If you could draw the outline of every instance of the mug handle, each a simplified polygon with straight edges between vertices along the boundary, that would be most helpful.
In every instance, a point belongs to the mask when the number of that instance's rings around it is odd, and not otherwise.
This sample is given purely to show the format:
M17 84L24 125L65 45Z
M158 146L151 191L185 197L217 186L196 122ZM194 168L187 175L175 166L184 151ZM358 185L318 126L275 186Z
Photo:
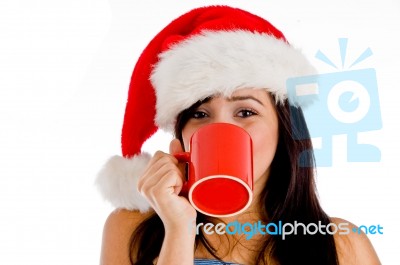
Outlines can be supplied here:
M188 152L179 152L172 155L177 159L179 163L186 163L186 164L190 163L190 153ZM186 182L183 184L182 189L180 193L180 195L187 197L188 195L189 190L188 183L188 172L186 169Z

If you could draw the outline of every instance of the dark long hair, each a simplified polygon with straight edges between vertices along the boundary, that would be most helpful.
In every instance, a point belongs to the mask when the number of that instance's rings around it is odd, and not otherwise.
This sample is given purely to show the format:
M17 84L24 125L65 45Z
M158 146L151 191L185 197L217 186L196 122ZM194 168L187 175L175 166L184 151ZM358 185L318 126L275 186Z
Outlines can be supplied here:
M277 149L270 168L270 174L260 197L261 210L263 221L275 223L301 223L306 225L311 223L325 225L329 224L330 220L319 204L314 177L315 164L310 137L301 108L291 106L287 103L276 105L279 123L279 137ZM285 240L279 235L270 235L260 242L260 248L255 264L265 264L267 260L272 260L281 265L303 264L328 265L338 265L338 259L333 236L328 233L322 234L318 232L312 235L300 232L296 235L286 236ZM153 260L159 255L164 237L164 227L158 215L154 214L139 225L132 235L130 242L130 256L131 264L140 265L146 265L153 264ZM182 140L182 129L196 108L205 101L200 101L178 115L175 130L175 138ZM195 246L201 243L215 258L219 259L214 248L208 241L200 229L195 241ZM211 221L212 219L198 212L197 223Z

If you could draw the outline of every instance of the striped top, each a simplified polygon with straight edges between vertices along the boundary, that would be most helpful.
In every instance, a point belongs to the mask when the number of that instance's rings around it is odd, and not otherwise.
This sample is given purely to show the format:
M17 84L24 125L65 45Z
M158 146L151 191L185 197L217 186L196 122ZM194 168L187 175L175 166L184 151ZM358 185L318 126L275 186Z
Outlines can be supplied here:
M211 259L195 259L194 261L194 265L241 265L236 263L227 262Z

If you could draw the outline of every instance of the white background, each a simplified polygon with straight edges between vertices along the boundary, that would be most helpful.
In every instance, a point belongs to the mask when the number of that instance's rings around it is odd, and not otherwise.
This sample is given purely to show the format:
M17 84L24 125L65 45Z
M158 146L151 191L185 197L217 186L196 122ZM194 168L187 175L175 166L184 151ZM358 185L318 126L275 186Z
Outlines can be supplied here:
M266 18L284 32L289 41L304 52L321 72L333 72L338 71L314 59L315 52L319 49L340 65L337 38L349 37L348 60L354 59L369 46L375 54L358 65L356 69L375 68L378 81L383 127L380 131L361 135L360 139L380 147L383 159L378 163L347 163L345 157L345 137L339 136L334 138L334 167L319 169L318 186L323 207L330 215L344 218L358 225L380 225L384 227L384 235L369 235L383 264L400 264L398 253L399 195L399 158L398 117L400 44L398 38L400 31L400 4L397 0L367 1L297 1L268 0L242 1L153 1L102 0L32 1L1 0L0 5L0 264L98 264L103 224L112 207L102 200L93 184L97 172L108 157L120 153L120 132L131 72L140 53L151 38L172 19L192 8L208 4L229 4L246 9ZM167 150L169 137L161 135L146 145L145 149L151 152L157 149Z

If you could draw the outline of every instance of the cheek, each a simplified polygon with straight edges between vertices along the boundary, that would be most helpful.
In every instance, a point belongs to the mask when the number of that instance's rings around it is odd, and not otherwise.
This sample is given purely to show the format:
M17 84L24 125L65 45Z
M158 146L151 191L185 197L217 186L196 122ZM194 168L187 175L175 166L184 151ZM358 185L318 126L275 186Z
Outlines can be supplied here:
M276 151L278 139L278 135L277 131L272 130L267 133L260 133L259 132L252 135L253 143L253 158L254 176L255 180L262 176L269 168L274 157Z

